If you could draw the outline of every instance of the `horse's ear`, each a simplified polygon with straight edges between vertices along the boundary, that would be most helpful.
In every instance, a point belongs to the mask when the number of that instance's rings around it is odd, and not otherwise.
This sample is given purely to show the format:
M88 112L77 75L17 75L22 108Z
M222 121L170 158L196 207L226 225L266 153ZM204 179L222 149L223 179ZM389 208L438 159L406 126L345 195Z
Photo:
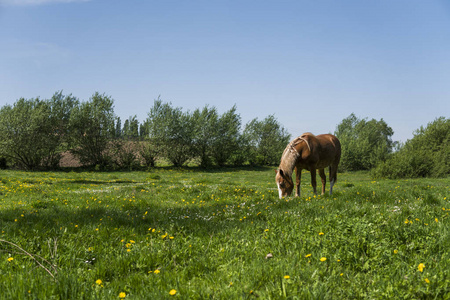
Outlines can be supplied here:
M284 177L284 173L280 168L279 170L279 174L283 177Z

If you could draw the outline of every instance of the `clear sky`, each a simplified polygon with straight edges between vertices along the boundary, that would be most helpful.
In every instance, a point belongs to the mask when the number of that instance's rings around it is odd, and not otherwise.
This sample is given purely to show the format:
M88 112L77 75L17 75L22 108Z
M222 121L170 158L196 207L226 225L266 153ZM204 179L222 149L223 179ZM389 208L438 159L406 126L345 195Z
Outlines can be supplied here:
M135 114L142 122L157 97L185 110L215 105L221 114L236 104L244 124L256 117L260 119L273 114L294 137L309 130L315 134L333 132L338 124L352 113L361 118L384 119L394 130L394 140L405 141L412 138L413 131L441 116L450 117L450 0L331 0L309 1L219 0L192 1L182 0L0 0L0 105L13 104L18 98L49 98L57 91L73 95L84 101L97 91L111 96L115 101L115 112L123 120Z

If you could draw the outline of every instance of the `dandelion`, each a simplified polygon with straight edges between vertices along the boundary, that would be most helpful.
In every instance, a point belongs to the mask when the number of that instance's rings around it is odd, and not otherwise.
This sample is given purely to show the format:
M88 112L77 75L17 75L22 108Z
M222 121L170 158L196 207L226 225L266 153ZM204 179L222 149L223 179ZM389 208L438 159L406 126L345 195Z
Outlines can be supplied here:
M170 290L169 294L173 296L178 292L174 289L173 289L171 290Z
M126 297L126 293L125 292L121 292L120 294L119 292L119 298L123 299L124 298Z
M305 254L305 258L311 257L311 254L307 254L306 256Z
M325 257L323 257L319 259L321 260L319 261L323 262L327 260L327 258Z
M289 279L291 277L288 275L286 275L285 274L284 279Z
M323 232L319 232L319 235L324 235L324 233Z
M12 257L10 257L6 260L9 262L10 262L15 259Z
M430 282L431 281L427 278L425 278L425 281L428 285Z
M160 273L160 269L159 271L158 269L154 271L154 274L159 274Z
M423 272L424 267L425 269L425 264L421 263L418 265L418 270L421 272Z
M345 274L341 273L340 272L340 276L343 276Z
M435 218L435 222L438 222L438 218Z
M270 230L268 229L263 230L266 232L267 232Z
M395 254L399 253L398 252L398 250L396 249L392 252Z

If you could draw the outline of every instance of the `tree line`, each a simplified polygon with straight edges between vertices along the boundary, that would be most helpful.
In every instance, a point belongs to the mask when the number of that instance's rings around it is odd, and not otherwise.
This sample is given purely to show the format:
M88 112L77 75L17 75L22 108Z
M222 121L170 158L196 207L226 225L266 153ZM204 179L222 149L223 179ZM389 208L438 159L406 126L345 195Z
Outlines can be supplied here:
M277 165L284 149L292 137L272 114L261 120L255 118L243 126L235 105L221 115L215 107L206 106L189 112L156 98L144 122L139 122L136 116L131 116L123 122L114 112L114 102L111 97L97 92L87 101L82 101L71 95L64 95L61 91L55 93L51 99L19 99L12 105L5 105L0 110L0 168L13 167L29 170L58 168L63 155L70 153L84 166L103 170L153 168L158 160L179 167L191 162L202 167L219 166L264 165ZM342 147L340 171L371 170L373 177L399 178L403 177L446 176L450 175L450 119L442 117L415 131L412 139L403 144L391 140L394 132L384 120L360 119L352 113L337 125L334 134L340 139Z
M290 135L272 114L261 120L253 119L242 128L242 121L235 105L221 115L215 107L208 106L192 111L186 111L158 98L149 110L147 119L140 123L135 116L130 116L123 124L114 112L114 102L111 97L97 92L87 101L83 102L71 95L64 95L61 91L56 93L49 99L19 99L12 105L5 105L0 110L0 167L11 166L28 170L57 168L64 153L71 153L84 166L107 170L114 169L133 169L141 167L154 167L157 160L164 160L176 166L182 166L191 161L203 167L247 164L256 165L275 165L279 159L279 154L290 140Z

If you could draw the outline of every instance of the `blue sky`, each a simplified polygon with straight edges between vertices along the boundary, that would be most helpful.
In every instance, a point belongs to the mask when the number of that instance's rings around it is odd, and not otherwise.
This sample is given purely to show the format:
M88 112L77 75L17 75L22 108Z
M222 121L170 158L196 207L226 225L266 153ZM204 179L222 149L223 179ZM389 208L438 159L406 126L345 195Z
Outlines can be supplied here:
M0 0L0 105L13 104L18 98L49 98L58 90L87 101L95 91L112 96L115 101L115 113L123 119L136 114L140 121L144 120L156 97L188 110L214 105L222 113L236 104L244 124L256 117L261 119L273 113L293 137L309 130L315 134L333 132L337 124L352 113L361 118L384 119L394 130L394 140L406 141L412 137L413 131L441 116L450 117L450 3L445 0L374 0L268 1L256 0L224 1L166 0L162 1L76 0Z

